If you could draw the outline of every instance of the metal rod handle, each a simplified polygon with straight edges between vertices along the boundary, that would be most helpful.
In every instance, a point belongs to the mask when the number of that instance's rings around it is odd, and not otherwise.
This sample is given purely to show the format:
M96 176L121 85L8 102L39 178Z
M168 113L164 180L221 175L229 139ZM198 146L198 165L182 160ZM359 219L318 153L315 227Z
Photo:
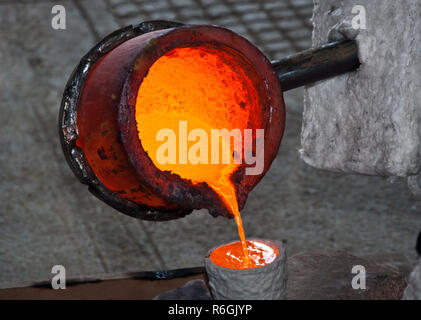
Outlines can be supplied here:
M317 81L325 79L355 70L361 65L358 56L358 47L356 41L351 40L332 42L316 48L311 48L294 55L292 55L280 60L272 62L280 80L282 91L287 91L295 88L313 83Z

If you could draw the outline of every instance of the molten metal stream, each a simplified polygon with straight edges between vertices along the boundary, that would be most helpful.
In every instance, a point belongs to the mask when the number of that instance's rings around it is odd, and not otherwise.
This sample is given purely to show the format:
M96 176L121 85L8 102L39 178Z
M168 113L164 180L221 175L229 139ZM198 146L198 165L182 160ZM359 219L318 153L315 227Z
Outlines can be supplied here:
M217 48L210 45L200 45L202 46L178 48L167 53L154 62L139 88L136 105L136 117L139 138L143 147L158 169L162 171L169 171L195 183L205 182L219 194L233 213L240 237L242 251L241 268L248 268L250 261L249 254L237 202L234 186L230 179L231 175L240 165L233 160L235 155L233 138L224 139L221 135L217 139L219 146L215 148L208 148L212 145L212 129L247 129L250 114L261 107L258 102L256 89L251 79L250 70L244 67L249 62L232 50ZM225 164L220 158L227 149L230 162ZM216 158L221 161L214 163Z
M228 205L230 209L234 216L235 221L238 229L238 234L239 234L243 257L242 262L243 267L249 267L250 259L244 230L240 213L239 211L236 197L234 187L228 178L227 180L224 174L221 179L223 180L221 184L223 185L224 189L219 188L215 185L212 185L212 188L218 192Z

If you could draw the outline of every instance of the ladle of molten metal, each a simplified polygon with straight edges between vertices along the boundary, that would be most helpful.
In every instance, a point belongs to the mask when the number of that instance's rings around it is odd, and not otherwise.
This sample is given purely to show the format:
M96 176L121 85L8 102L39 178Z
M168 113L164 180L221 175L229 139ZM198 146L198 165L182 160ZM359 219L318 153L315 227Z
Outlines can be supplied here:
M59 131L64 152L69 165L82 183L87 184L92 193L119 211L137 218L152 220L167 220L182 217L194 209L207 208L211 214L235 218L238 227L243 255L240 267L256 266L256 257L249 258L239 210L244 206L248 194L266 173L277 153L284 132L285 110L282 92L309 83L356 69L359 65L356 44L352 41L333 43L272 63L250 42L227 29L214 26L197 26L165 21L152 21L118 30L104 39L84 57L71 76L64 92L59 119Z

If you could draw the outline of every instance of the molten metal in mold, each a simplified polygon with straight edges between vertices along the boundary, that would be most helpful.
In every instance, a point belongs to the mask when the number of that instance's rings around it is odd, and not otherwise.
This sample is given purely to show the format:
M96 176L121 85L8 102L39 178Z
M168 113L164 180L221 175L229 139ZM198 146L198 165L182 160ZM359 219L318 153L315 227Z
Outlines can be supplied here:
M249 260L246 260L243 254L241 242L235 242L217 248L210 254L210 258L215 264L225 268L236 269L254 268L263 266L269 264L275 260L279 253L277 249L271 246L258 241L252 240L254 241L246 241Z

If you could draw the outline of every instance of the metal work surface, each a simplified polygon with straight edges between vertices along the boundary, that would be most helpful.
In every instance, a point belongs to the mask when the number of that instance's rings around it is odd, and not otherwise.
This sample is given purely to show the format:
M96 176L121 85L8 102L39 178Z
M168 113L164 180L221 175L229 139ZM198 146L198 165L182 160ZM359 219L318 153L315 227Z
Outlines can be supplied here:
M203 258L209 248L238 238L234 221L221 218L213 218L205 211L194 212L186 218L165 222L140 221L119 213L91 195L70 170L63 155L57 131L58 111L66 81L82 56L106 35L126 25L153 19L177 20L188 23L217 24L230 28L246 37L261 48L272 61L311 47L311 0L235 1L209 0L169 1L77 0L59 1L66 8L67 30L51 29L51 8L57 1L4 0L0 2L0 60L3 67L0 73L0 128L0 168L0 288L51 278L51 267L57 264L65 265L68 278L93 275L173 269L203 265ZM416 257L414 247L420 227L420 201L411 196L403 180L392 184L382 178L336 174L313 169L299 160L302 107L302 90L292 90L285 94L287 113L286 131L277 157L268 173L252 192L242 214L247 237L261 237L284 241L289 256L299 252L328 248L344 250L355 255L375 255L380 259L389 259L384 254L402 255L414 263Z

